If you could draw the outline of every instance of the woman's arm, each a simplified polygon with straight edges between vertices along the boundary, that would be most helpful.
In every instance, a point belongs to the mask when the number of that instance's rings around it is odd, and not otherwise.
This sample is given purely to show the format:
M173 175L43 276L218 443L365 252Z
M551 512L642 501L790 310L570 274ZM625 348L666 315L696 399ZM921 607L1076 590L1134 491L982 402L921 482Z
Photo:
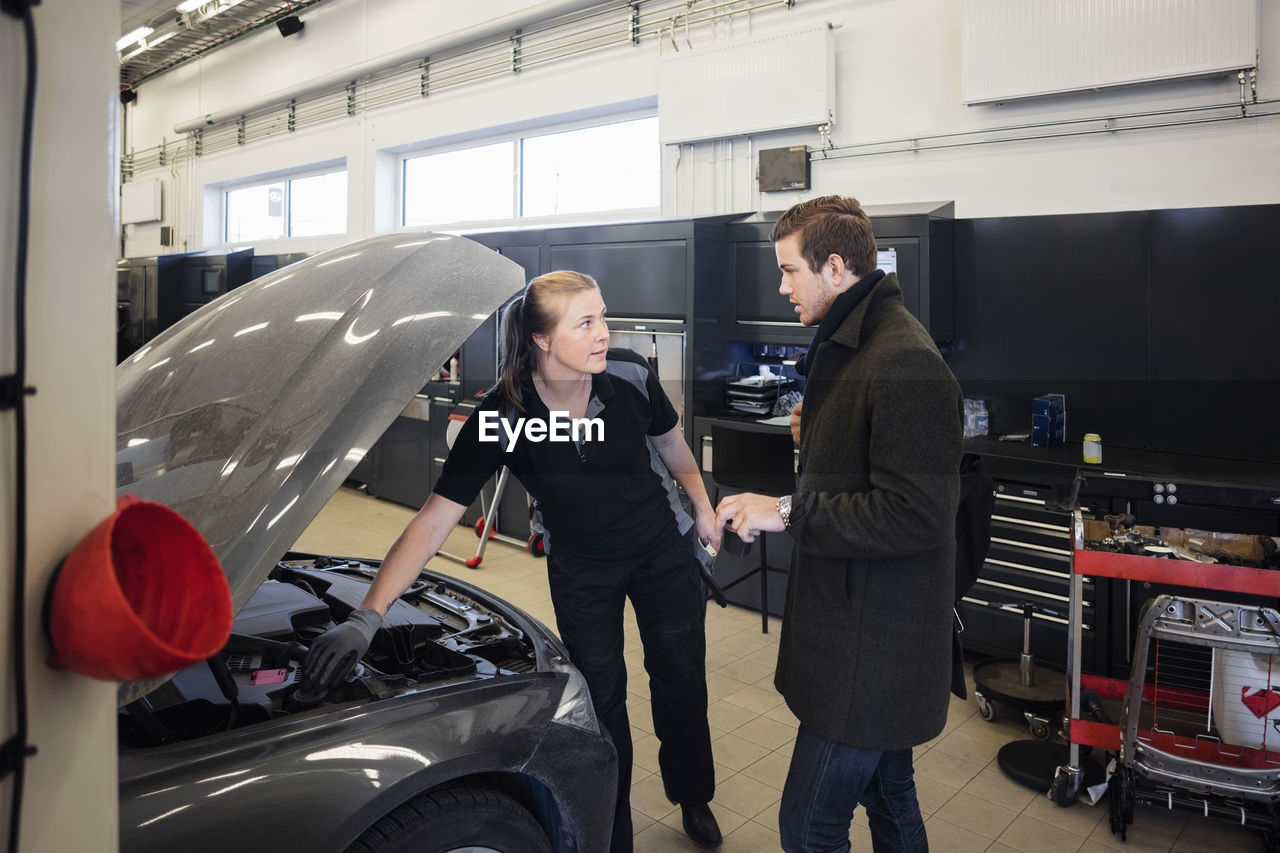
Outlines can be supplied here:
M701 474L691 451L678 425L662 435L649 437L662 461L672 476L685 491L691 500L695 514L695 520L699 536L709 540L717 549L721 543L721 533L715 522L715 513L710 503Z
M394 601L409 588L425 565L441 548L449 533L460 521L466 507L433 492L419 512L413 517L387 553L373 583L361 604L361 609L373 609L383 616Z

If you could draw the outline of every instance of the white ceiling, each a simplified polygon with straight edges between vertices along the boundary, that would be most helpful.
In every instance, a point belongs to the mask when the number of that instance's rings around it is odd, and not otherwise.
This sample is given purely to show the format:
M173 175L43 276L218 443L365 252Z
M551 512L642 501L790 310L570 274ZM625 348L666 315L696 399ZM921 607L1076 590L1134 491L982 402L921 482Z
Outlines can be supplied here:
M121 0L121 36L143 26L154 27L153 40L165 35L173 34L154 47L136 53L120 64L120 81L122 88L130 88L153 76L213 50L234 39L272 24L281 18L299 13L323 0L241 0L215 15L206 18L204 13L229 0L207 0L202 9L181 17L176 10L179 0ZM122 57L132 54L137 48L130 44L121 53Z
M153 0L121 0L121 36L139 27L146 25L154 26L169 16L176 17L176 1L164 0L157 2Z

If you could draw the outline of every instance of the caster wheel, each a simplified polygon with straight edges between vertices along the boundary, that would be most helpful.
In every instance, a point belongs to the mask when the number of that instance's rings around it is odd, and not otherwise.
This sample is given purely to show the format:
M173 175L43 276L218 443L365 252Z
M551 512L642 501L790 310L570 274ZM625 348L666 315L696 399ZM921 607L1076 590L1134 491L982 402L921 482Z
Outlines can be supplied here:
M1078 791L1073 788L1071 775L1059 772L1055 777L1048 792L1049 799L1059 806L1064 807L1074 805L1078 799Z
M1110 829L1113 835L1118 835L1121 841L1126 841L1127 825L1133 822L1134 800L1133 781L1128 770L1122 767L1117 769L1109 781L1107 794L1108 798L1108 816Z
M543 534L539 533L532 533L529 538L526 546L529 553L536 557L545 557L545 552Z
M477 521L475 527L475 531L477 538L482 538L486 521L486 520L482 515ZM490 530L489 537L492 541L496 534L496 530Z
M993 720L994 716L994 708L988 700L983 696L979 694L975 694L977 705L979 715L985 720L989 722Z
M1047 722L1035 721L1030 724L1029 729L1032 736L1036 739L1042 741L1046 741L1050 739L1051 735L1051 729Z

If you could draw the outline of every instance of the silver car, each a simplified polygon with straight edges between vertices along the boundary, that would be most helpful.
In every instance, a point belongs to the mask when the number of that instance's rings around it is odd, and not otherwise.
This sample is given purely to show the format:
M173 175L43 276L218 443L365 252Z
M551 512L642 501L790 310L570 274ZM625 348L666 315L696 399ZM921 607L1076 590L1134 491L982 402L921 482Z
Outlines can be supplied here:
M492 251L459 237L400 233L349 244L269 274L197 310L118 366L117 491L165 504L187 518L209 542L226 572L237 617L223 653L162 680L121 685L119 698L120 846L125 853L224 851L602 851L608 848L616 781L616 753L595 717L584 681L553 634L524 612L468 584L427 571L393 606L351 680L320 698L299 691L299 665L311 641L357 608L379 563L371 560L292 553L289 548L378 437L468 336L524 283L522 269Z

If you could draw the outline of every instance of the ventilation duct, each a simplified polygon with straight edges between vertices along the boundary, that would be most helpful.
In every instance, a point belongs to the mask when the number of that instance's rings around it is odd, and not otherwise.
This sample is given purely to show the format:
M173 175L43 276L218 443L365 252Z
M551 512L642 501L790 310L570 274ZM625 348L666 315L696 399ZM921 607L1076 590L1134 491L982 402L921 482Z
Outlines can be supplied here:
M1259 0L1033 0L964 0L962 11L962 101L970 105L1168 79L1201 76L1250 68L1257 64L1259 29Z
M831 25L824 24L791 32L722 42L663 55L659 63L659 110L661 143L671 144L803 127L817 127L834 120L835 73L834 37Z
M501 35L599 4L599 0L551 0L531 5L518 14L507 14L437 38L417 43L406 48L334 72L297 86L214 111L176 124L173 130L179 134L185 134L313 94L338 87L344 84L430 55Z

